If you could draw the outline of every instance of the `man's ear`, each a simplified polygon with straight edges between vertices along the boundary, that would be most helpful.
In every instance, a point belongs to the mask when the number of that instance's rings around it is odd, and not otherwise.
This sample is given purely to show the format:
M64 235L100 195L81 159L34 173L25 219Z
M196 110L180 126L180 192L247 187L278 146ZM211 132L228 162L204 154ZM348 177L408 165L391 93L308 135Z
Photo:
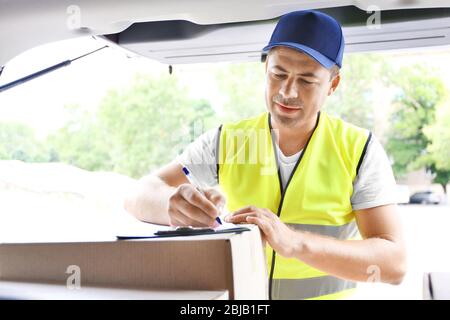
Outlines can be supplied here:
M340 74L337 74L332 81L332 83L327 94L329 96L336 90L340 82Z

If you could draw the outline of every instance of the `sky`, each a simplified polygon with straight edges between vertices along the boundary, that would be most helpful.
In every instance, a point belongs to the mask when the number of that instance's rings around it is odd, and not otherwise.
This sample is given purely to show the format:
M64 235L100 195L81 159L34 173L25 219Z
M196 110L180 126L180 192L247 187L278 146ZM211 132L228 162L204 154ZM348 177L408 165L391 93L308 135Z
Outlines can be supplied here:
M138 57L128 58L124 52L116 48L107 48L76 61L69 66L56 71L4 92L0 94L0 121L11 121L24 123L34 128L37 137L43 138L49 133L64 125L65 120L63 106L69 104L80 104L87 108L95 108L109 89L126 87L137 73L141 73L153 75L168 72L168 66L144 57ZM65 60L73 58L104 46L91 37L87 37L51 43L28 50L8 62L0 79L0 85ZM174 69L182 84L187 86L192 97L208 99L215 110L220 110L224 97L220 94L211 71L220 68L220 64L208 64L176 65ZM397 65L410 65L416 63L424 64L432 68L436 68L447 85L450 89L450 47L445 48L429 48L383 53L392 56L395 60Z

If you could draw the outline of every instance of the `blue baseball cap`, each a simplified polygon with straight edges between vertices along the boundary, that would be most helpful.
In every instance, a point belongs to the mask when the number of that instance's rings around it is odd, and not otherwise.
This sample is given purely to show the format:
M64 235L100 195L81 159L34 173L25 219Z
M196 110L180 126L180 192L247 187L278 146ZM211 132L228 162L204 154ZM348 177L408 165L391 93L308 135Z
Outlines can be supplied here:
M268 45L262 49L264 54L274 47L281 46L292 48L307 54L313 58L326 68L329 69L335 64L342 68L342 63L344 48L344 38L340 24L333 18L323 13L312 10L306 10L292 12L284 15L280 18L273 32Z

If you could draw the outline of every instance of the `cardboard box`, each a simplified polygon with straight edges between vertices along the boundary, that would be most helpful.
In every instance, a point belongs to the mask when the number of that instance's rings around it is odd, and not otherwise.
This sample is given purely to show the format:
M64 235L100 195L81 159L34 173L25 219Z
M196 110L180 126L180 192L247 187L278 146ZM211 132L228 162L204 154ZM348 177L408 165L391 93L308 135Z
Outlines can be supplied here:
M0 300L6 299L37 300L110 300L183 300L229 300L228 290L218 291L196 290L164 290L160 289L148 290L101 288L91 287L83 287L79 289L74 289L68 290L65 286L48 284L0 281Z
M23 244L6 243L0 244L0 281L50 284L67 288L77 284L74 276L79 276L78 280L81 287L114 288L136 290L189 290L228 291L229 299L268 299L268 290L266 262L259 229L255 226L249 226L251 230L240 234L223 234L198 236L119 241L67 243L31 243ZM167 298L166 294L161 298Z

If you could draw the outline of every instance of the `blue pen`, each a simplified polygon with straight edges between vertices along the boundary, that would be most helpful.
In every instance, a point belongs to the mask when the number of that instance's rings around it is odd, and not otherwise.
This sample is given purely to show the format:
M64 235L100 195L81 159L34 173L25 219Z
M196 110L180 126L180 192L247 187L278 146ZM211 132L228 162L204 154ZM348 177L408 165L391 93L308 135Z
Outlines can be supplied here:
M204 193L201 187L201 184L192 174L186 167L183 167L182 170L185 175L189 181L197 190L203 194L205 194ZM222 225L222 223L219 217L216 217L216 221L220 224Z

